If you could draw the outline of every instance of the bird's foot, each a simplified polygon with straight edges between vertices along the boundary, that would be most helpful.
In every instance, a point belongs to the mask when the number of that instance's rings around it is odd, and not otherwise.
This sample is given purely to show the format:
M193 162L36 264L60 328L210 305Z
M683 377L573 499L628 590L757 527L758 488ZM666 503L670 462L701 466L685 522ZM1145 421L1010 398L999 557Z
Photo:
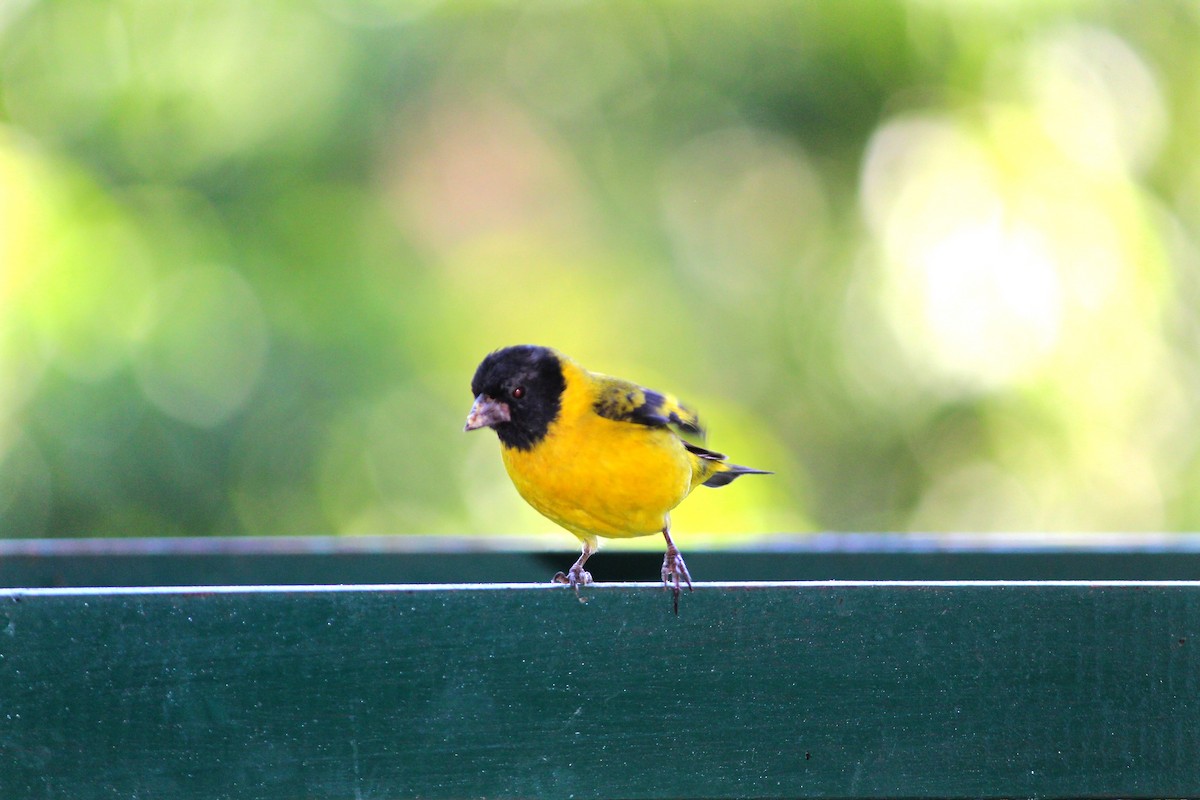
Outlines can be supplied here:
M673 609L677 616L679 612L679 599L681 591L681 581L687 584L688 591L692 591L691 578L680 552L671 544L666 551L661 572L662 580L664 587L672 591L673 597Z
M582 602L586 602L586 598L580 596L579 592L580 586L585 586L593 583L593 579L590 573L583 569L582 565L576 563L565 573L560 571L553 577L552 581L556 583L569 585L575 592L578 599Z

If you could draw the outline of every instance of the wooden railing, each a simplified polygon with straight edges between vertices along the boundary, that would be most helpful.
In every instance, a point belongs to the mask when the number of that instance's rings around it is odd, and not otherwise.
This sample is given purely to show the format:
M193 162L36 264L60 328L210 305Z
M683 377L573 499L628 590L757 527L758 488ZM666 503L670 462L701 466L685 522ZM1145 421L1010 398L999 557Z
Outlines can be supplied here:
M1176 797L1200 795L1200 583L1159 578L1198 565L1192 550L1155 549L1128 554L1145 569L1162 568L1140 580L1104 580L1109 551L999 553L824 549L770 554L689 553L692 573L722 577L756 565L820 564L918 573L913 580L823 580L699 583L674 616L669 596L655 583L603 583L586 589L581 603L569 589L548 585L541 555L375 552L359 543L265 540L261 543L123 543L5 543L1 557L0 624L0 798L185 798L620 797ZM339 573L362 579L360 558L423 570L434 579L479 568L503 579L527 569L539 573L539 583L337 585ZM931 580L916 567L948 569L957 558L999 570L1097 571L1096 580ZM177 585L234 575L245 585L153 586L147 562ZM604 553L604 557L654 571L660 555ZM291 577L327 585L282 585L293 558ZM116 586L122 573L144 586ZM84 585L43 588L47 579Z

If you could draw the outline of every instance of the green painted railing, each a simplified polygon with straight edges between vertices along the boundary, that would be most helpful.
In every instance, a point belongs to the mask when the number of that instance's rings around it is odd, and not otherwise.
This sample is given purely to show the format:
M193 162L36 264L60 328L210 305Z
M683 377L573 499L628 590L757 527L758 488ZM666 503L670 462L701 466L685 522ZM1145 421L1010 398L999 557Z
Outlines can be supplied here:
M0 589L0 798L202 798L605 797L1178 797L1200 795L1200 583L1177 581L925 581L910 582L699 583L674 616L668 594L655 584L601 584L585 590L583 604L566 588L537 584ZM99 552L92 570L103 575L113 567ZM25 558L10 544L5 559Z
M11 540L0 539L0 587L364 584L494 582L545 582L576 559L569 536L562 535L560 551L537 551L529 540L482 537L439 538L410 536ZM1164 537L1151 545L1142 540L1123 540L1124 546L1004 546L978 539L947 543L944 539L880 534L826 534L777 543L771 550L706 551L684 546L684 555L695 579L723 581L878 580L1200 580L1200 537ZM587 565L598 582L653 581L659 574L662 551L633 552L604 548Z

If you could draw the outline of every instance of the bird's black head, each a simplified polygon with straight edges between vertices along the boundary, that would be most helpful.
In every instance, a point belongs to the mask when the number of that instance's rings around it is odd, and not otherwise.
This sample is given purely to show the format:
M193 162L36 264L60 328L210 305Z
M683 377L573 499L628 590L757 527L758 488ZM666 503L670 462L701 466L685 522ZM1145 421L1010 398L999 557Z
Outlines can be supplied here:
M467 430L485 426L492 427L504 445L524 450L530 449L545 436L550 425L558 415L565 383L561 361L554 351L541 346L521 345L498 350L486 356L477 369L471 383L471 391L477 400L467 423Z

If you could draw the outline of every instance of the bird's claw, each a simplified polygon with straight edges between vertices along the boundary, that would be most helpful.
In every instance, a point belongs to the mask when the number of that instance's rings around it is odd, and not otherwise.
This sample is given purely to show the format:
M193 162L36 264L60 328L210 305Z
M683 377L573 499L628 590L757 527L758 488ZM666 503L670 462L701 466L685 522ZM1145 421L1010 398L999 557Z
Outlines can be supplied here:
M686 584L689 592L693 590L690 575L679 551L673 546L669 546L665 554L661 574L664 588L671 590L673 595L673 609L677 616L679 612L679 599L681 591L681 580Z
M580 596L579 592L580 586L590 585L594 582L590 573L583 569L580 565L576 564L569 569L566 573L560 571L553 578L551 582L568 585L574 590L577 597L581 602L586 602L586 598Z

